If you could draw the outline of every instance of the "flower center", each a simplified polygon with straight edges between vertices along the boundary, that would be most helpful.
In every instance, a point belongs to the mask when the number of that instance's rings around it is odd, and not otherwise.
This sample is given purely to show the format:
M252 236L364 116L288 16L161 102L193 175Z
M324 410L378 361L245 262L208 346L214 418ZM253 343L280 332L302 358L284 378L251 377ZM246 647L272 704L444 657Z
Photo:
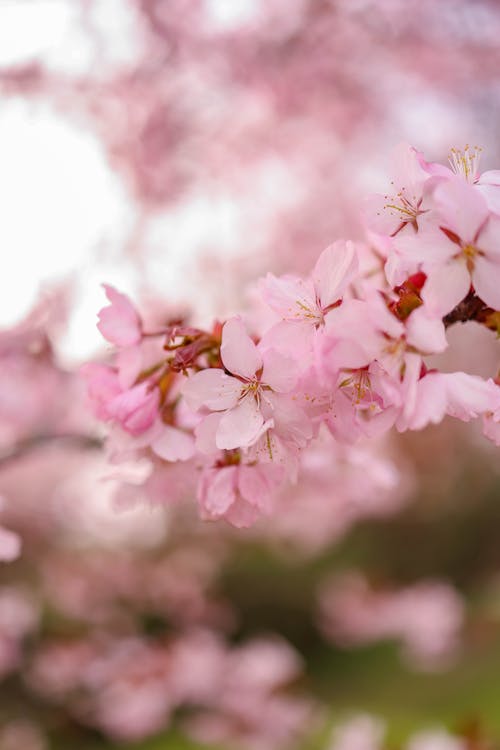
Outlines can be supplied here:
M319 306L313 309L302 300L298 299L294 301L299 309L298 317L304 319L314 321L318 324L324 322L324 318L322 312L319 308Z
M420 210L421 201L415 195L411 196L407 196L404 186L395 196L385 195L386 202L383 209L389 211L390 215L395 217L400 221L404 223L410 223L415 222L417 218L423 211Z
M476 182L478 178L478 169L482 148L477 146L471 147L467 143L463 151L452 148L449 157L449 161L451 169L457 176L460 176L470 183Z
M475 258L479 251L476 247L470 244L468 244L462 247L462 253L466 260L466 265L470 273L474 268L474 262Z
M353 405L359 405L368 398L368 401L372 401L373 399L369 374L365 369L360 369L342 381L339 385L340 388L349 388L351 393L351 397Z
M254 380L245 384L244 388L242 390L241 397L243 397L249 393L256 395L260 388L261 384L258 380Z

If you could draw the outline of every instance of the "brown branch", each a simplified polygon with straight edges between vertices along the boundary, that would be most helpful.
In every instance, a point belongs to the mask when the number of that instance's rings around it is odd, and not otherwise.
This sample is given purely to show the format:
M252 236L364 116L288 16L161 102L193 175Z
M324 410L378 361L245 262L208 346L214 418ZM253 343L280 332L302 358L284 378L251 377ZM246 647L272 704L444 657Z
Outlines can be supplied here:
M458 322L462 323L473 320L481 323L485 321L489 314L495 312L490 308L471 290L465 298L449 313L442 319L446 328Z

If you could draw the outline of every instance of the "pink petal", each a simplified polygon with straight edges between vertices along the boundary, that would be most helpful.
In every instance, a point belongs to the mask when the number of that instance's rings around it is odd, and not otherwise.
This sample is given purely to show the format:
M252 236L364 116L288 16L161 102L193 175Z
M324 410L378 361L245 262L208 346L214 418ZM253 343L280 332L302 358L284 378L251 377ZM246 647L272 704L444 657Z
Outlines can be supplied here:
M225 373L221 368L210 368L190 376L183 386L182 393L189 407L195 411L204 406L215 411L221 411L233 407L237 402L243 386L241 382Z
M418 200L421 196L424 183L428 178L428 174L424 169L422 165L423 159L422 154L413 147L407 143L400 143L394 148L391 159L392 163L392 172L394 184L397 192L404 188L409 200Z
M252 379L257 371L262 367L262 360L259 352L255 344L247 333L241 319L235 317L227 321L224 325L222 333L221 358L226 369L230 372L247 379Z
M460 257L451 261L445 265L439 266L428 272L427 279L422 290L422 298L430 313L435 316L444 316L454 308L467 294L470 288L471 280L464 258Z
M473 418L490 411L496 399L498 386L491 380L486 381L479 377L460 372L443 373L442 376L446 383L447 395L447 414L464 421L468 421Z
M185 461L190 459L194 454L194 441L193 436L181 430L168 425L164 425L161 435L152 442L151 447L154 453L161 458L167 461Z
M141 383L115 397L109 404L108 408L110 416L117 420L126 431L135 436L137 436L148 430L154 423L158 413L159 394L157 389L150 391L147 383Z
M411 352L407 352L404 356L404 371L403 380L400 384L400 405L402 408L402 412L397 421L396 428L400 431L409 428L403 425L404 421L414 411L418 393L417 393L422 365L422 359L421 355Z
M241 400L238 405L224 413L220 421L216 437L216 444L219 449L230 449L250 446L260 435L264 420L257 403L253 395L250 394Z
M477 186L489 185L496 186L500 186L500 170L489 170L482 173L478 181Z
M274 431L286 443L296 447L304 448L311 439L313 435L313 430L311 421L303 409L299 407L293 397L285 395L274 394L270 394L267 398L268 404L271 410L266 416L272 417L274 424Z
M397 251L406 261L420 264L424 271L435 266L435 265L445 263L460 251L460 247L454 243L437 227L430 226L414 235L409 234L398 236L395 240L395 246Z
M362 212L363 222L366 227L377 234L391 236L403 223L399 212L388 207L388 200L387 196L380 194L371 194L364 199L361 206Z
M261 515L260 509L252 505L242 498L241 495L237 494L233 503L224 515L224 519L230 524L236 528L241 529L245 529L250 527L258 520Z
M276 470L272 465L265 464L254 466L240 466L238 477L238 487L242 496L247 502L256 507L262 512L266 513L270 513L272 509L271 499L274 492L281 481L282 473Z
M324 347L322 357L323 362L330 373L337 373L341 368L357 369L367 366L373 358L373 354L363 348L359 342L346 339L344 340L332 341Z
M466 243L472 243L479 229L488 216L488 208L486 202L480 193L471 185L459 178L453 178L442 182L435 188L434 197L445 226L454 232Z
M103 336L112 343L118 346L131 346L139 342L142 338L141 321L133 305L127 296L119 292L111 286L103 284L108 300L112 303L100 311L98 315L99 319L97 326Z
M271 327L262 337L259 343L259 350L263 352L270 349L277 351L284 356L292 358L298 363L306 364L310 360L312 344L315 332L315 328L311 326L309 321L303 319L291 322L293 321L282 320Z
M444 351L448 345L445 333L445 328L441 316L432 316L424 304L412 312L407 321L406 327L408 343L417 348L420 352L430 354Z
M285 320L292 321L301 321L305 319L311 319L314 323L315 316L320 314L316 302L314 291L308 283L297 277L291 276L276 277L269 272L265 279L261 281L260 288L264 301L279 315Z
M216 443L216 434L221 419L223 415L219 412L210 414L203 419L195 428L196 446L197 450L205 454L209 454L216 453L218 450Z
M394 252L391 253L386 262L384 268L385 275L390 287L394 287L400 285L411 275L417 272L419 262L409 257L404 256L395 248Z
M281 393L289 393L295 386L298 378L297 365L293 359L282 354L274 349L269 349L263 352L263 364L262 383L270 386L272 390Z
M0 561L7 562L13 561L19 557L21 549L21 541L19 536L14 532L0 526Z
M429 373L420 380L417 385L417 395L413 412L408 419L408 429L419 430L431 423L440 423L446 413L463 421L467 421L481 414L487 413L493 401L496 387L492 381L485 381L478 377L461 372L453 373Z
M500 256L495 262L485 257L478 256L475 260L475 267L472 276L473 283L475 290L480 298L489 306L496 310L500 310Z
M476 185L477 190L479 191L485 200L490 211L496 214L500 214L500 185L492 185L488 184L482 185L478 184L480 185Z
M233 466L210 470L203 475L198 490L198 499L203 508L208 512L210 516L217 518L225 514L234 502L236 498L237 486L237 467Z
M87 391L92 410L96 417L100 419L107 420L111 418L109 410L109 405L112 400L120 394L122 390L119 383L117 372L112 368L108 366L95 363L87 363L81 367L80 372L87 382Z
M138 376L143 368L143 356L142 347L135 345L121 349L117 354L115 360L118 371L118 376L121 387L125 389L131 387L136 381Z
M483 250L490 260L495 260L500 263L500 219L494 216L491 216L481 233L476 244L482 252Z
M312 279L316 294L323 310L339 300L356 273L358 266L358 261L354 245L351 241L346 242L341 240L334 243L322 252L312 272Z

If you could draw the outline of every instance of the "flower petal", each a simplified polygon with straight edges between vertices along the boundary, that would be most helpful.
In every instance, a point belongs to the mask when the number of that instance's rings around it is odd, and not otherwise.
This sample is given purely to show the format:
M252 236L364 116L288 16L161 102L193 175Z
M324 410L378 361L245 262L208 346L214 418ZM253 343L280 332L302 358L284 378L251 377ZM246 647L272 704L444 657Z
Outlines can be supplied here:
M222 411L236 405L242 389L242 383L236 379L226 374L221 368L210 368L190 376L184 385L182 392L189 407L195 411L204 406L215 411Z
M316 302L314 292L309 283L295 276L287 275L280 277L276 277L269 272L265 279L260 282L260 289L264 300L283 320L292 321L315 320L320 314Z
M417 348L420 352L430 354L444 351L448 345L445 333L445 328L441 316L432 316L424 304L412 312L407 321L407 339L408 343Z
M312 272L312 279L317 298L320 300L321 308L325 309L340 299L357 270L358 262L355 246L352 242L340 240L334 243L322 252Z
M184 431L168 425L164 425L161 434L152 442L151 447L154 453L161 458L167 461L185 461L190 459L194 453L194 440L192 436Z
M437 227L431 226L415 234L408 234L397 237L395 241L396 250L403 259L410 263L412 262L421 264L424 271L438 264L445 263L453 257L460 249L458 245L454 243L440 230Z
M198 500L203 509L213 518L218 518L227 512L236 499L237 487L237 467L233 466L228 466L216 469L211 469L206 472L202 476L198 489Z
M257 403L253 395L249 394L236 406L225 413L222 417L220 421L216 436L216 444L219 449L231 449L241 447L249 447L260 435L264 420Z
M454 178L441 182L435 189L434 197L445 226L454 232L466 243L472 243L478 230L488 217L488 208L485 200L481 194L471 185L459 178Z
M283 473L279 468L269 464L249 466L244 465L240 466L238 477L238 488L243 498L252 505L257 507L261 512L270 513L272 509L272 495L279 485L282 478Z
M103 285L108 299L111 304L100 311L98 315L99 319L97 326L102 335L110 342L118 346L131 346L138 343L141 339L141 320L129 298L112 287L108 285Z
M252 379L257 371L262 367L262 360L259 352L255 344L246 331L245 327L240 319L236 317L228 320L224 325L222 333L221 358L224 365L227 370L232 373L248 379Z
M274 349L269 349L263 352L263 364L262 383L270 386L272 390L281 393L288 393L293 389L296 384L298 377L297 365L294 359L282 354Z
M473 283L475 290L480 298L489 306L496 310L500 310L500 258L495 262L485 257L477 256L475 263L475 267L472 276Z
M208 415L195 427L196 446L197 450L205 454L212 454L217 452L218 450L216 443L216 434L221 419L223 415L219 411Z
M454 308L468 293L471 282L464 258L457 258L444 265L437 266L428 272L427 279L422 290L422 298L431 314L437 316L444 316Z
M494 216L491 216L481 233L478 239L477 244L480 250L484 252L490 260L495 260L500 264L500 219Z

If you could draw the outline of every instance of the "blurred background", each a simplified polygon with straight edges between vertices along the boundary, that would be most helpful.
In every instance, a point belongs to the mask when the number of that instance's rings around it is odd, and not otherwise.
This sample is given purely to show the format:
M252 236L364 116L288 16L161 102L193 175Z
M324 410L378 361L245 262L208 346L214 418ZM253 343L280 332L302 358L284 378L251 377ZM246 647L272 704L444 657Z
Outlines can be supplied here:
M365 194L386 186L391 149L406 140L434 160L445 161L452 146L481 145L484 170L499 166L500 7L496 0L51 0L1 0L0 5L0 246L5 269L0 278L0 524L21 536L21 559L0 567L0 750L141 748L151 750L184 748L374 750L384 747L457 750L500 746L500 479L495 449L470 425L444 423L418 434L397 436L347 452L320 444L300 485L283 498L277 516L244 533L199 521L189 487L178 487L184 501L174 505L119 497L101 448L102 431L86 413L77 366L105 351L95 325L105 281L132 295L145 310L187 311L195 323L224 317L249 305L254 281L264 272L307 271L323 248L339 237L363 238L359 207ZM450 331L449 368L490 375L499 366L494 334L468 323Z

